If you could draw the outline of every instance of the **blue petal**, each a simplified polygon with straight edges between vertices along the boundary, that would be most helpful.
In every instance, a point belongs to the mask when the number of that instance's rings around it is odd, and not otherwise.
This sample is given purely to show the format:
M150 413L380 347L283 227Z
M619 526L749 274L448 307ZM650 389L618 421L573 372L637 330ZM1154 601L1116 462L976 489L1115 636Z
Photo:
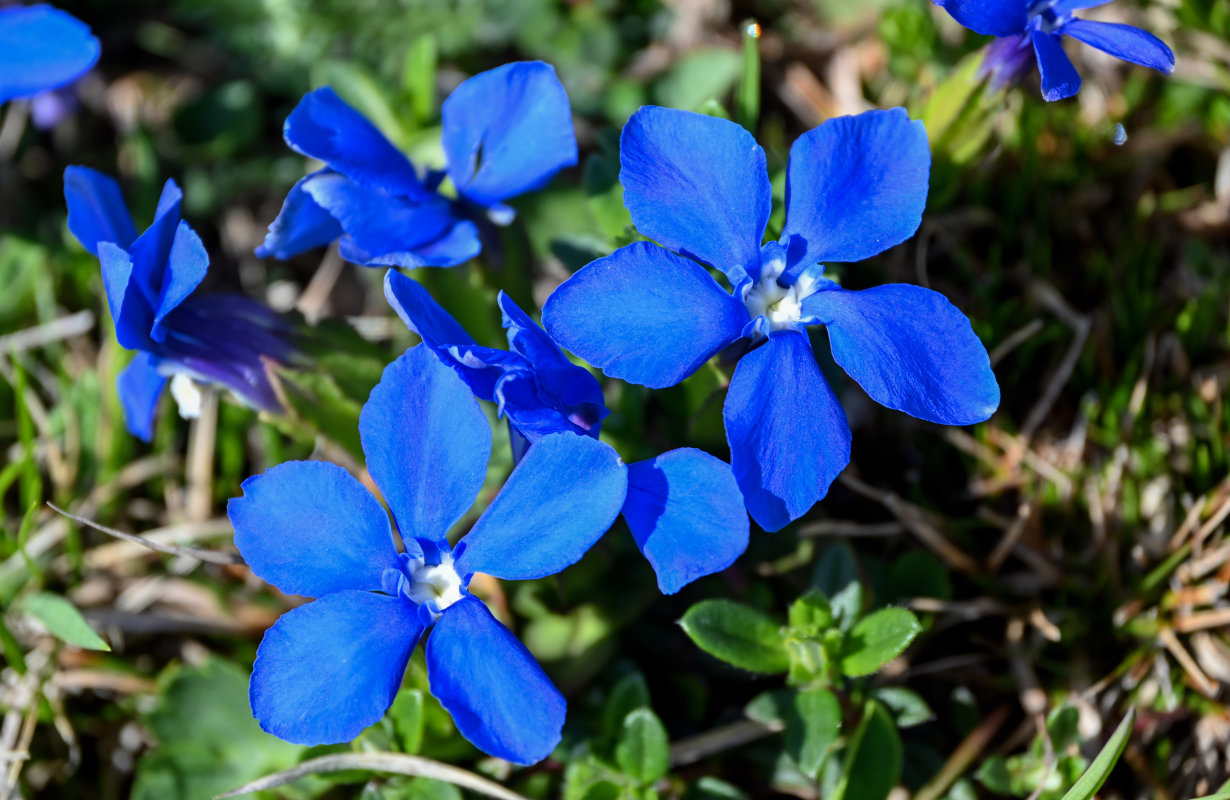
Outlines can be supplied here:
M11 99L25 97L66 85L90 70L100 57L100 46L87 25L69 14L46 5L0 9L0 104Z
M1074 96L1079 90L1082 81L1075 68L1063 49L1061 37L1057 34L1049 34L1034 30L1031 35L1041 75L1042 87L1044 99L1048 101L1055 101Z
M730 121L686 111L648 106L635 111L621 132L620 173L624 201L639 232L666 247L723 271L735 285L748 273L757 273L760 261L760 249L771 208L771 188L768 180L765 154L748 130Z
M317 597L345 590L376 590L381 588L383 570L400 568L387 515L375 497L342 467L323 461L294 461L281 464L242 482L242 496L228 500L227 512L235 531L235 544L254 573L287 594Z
M570 362L551 337L538 325L502 290L496 298L502 312L502 323L511 349L526 359L532 366L540 400L568 419L577 432L598 436L597 426L608 414L601 384L589 371Z
M124 414L126 427L131 434L148 443L152 440L155 416L158 402L167 380L158 370L158 359L150 353L140 351L117 377L117 390Z
M409 350L387 367L360 414L359 430L369 471L391 510L403 537L443 543L447 531L472 505L485 480L491 445L491 431L477 401L456 373L442 363L428 347L418 346Z
M167 338L164 323L167 315L178 307L196 288L204 278L209 266L209 257L199 237L186 222L181 221L172 244L150 337L161 343Z
M451 266L461 263L477 254L479 247L477 232L472 223L459 218L448 201L434 194L425 200L412 200L364 186L338 173L323 172L302 183L304 190L339 223L351 241L343 240L342 255L348 260L367 265L415 267L420 266ZM426 250L449 237L461 235L461 240L448 242L446 247Z
M437 303L420 283L394 270L388 270L385 277L385 297L405 324L422 338L425 345L433 350L437 356L457 372L479 399L493 402L496 382L506 373L503 365L515 358L516 364L527 370L530 366L513 354L478 346L473 339L449 313Z
M180 208L182 193L174 180L168 180L164 185L153 223L127 249L133 266L131 279L151 309L157 308L162 286L168 268L170 255L180 221Z
M1021 33L1026 29L1028 0L933 0L937 5L944 9L963 26L980 34L1001 37Z
M1051 9L1057 17L1063 17L1075 11L1104 5L1114 0L1059 0L1053 4Z
M803 312L827 325L834 359L876 402L921 419L949 425L966 425L985 420L997 409L1001 395L984 346L973 331L969 319L940 293L913 285L889 284L861 291L851 291L835 288L818 292L803 301Z
M69 229L86 250L98 256L98 243L103 241L110 242L124 249L128 248L137 237L137 232L125 204L120 188L114 179L86 167L70 166L64 172L64 190L68 213L68 223Z
M577 163L577 149L568 98L552 67L542 62L510 63L474 76L458 86L442 105L442 145L448 161L448 173L461 196L481 206L491 206L544 185L558 170Z
M733 470L752 518L767 531L775 531L801 516L826 495L829 486L850 460L850 432L844 412L818 367L806 336L798 331L781 331L773 333L765 344L744 356L736 367L724 406L724 417Z
M750 318L745 307L719 286L702 266L652 244L638 241L584 267L553 292L543 308L544 327L558 343L611 376L655 388L671 386L686 378L721 348L736 340Z
M461 734L485 753L525 766L546 758L559 743L566 712L565 700L526 648L507 629L493 617L481 601L468 596L445 610L427 641L426 654L430 690L452 716Z
M268 232L261 246L257 248L256 255L261 258L273 257L281 259L288 259L303 251L328 244L341 236L343 232L340 224L305 191L304 186L316 177L330 172L324 169L310 174L296 183L289 192L277 217L269 227Z
M1154 69L1170 75L1174 70L1175 58L1170 48L1153 34L1136 27L1129 25L1074 19L1062 27L1062 34L1073 37L1122 60Z
M649 561L657 576L659 588L664 594L673 594L695 579L718 572L730 566L747 548L749 524L742 497L729 465L700 450L685 448L665 453L652 460L635 463L628 467L628 492L622 513L641 551Z
M786 196L787 218L781 241L789 243L791 268L805 268L824 262L854 262L869 258L910 238L919 227L927 196L931 158L924 123L911 120L903 108L831 119L797 139L791 150Z
M482 572L503 579L532 579L554 574L579 560L613 523L623 505L627 488L626 469L612 447L591 438L570 433L549 434L533 444L509 477L505 485L460 544L456 568L462 573Z
M331 87L323 87L305 95L285 121L284 138L288 145L303 155L320 160L362 185L417 199L424 199L430 196L418 177L412 164L376 127L338 96Z
M253 714L263 730L289 742L312 745L349 742L385 714L401 684L410 654L423 630L416 605L402 598L360 591L347 591L331 594L285 613L265 634L257 653L250 685L250 700Z
M98 253L104 285L116 332L117 341L127 349L150 349L152 345L149 334L153 324L153 310L134 281L134 267L128 252L109 242L98 242Z

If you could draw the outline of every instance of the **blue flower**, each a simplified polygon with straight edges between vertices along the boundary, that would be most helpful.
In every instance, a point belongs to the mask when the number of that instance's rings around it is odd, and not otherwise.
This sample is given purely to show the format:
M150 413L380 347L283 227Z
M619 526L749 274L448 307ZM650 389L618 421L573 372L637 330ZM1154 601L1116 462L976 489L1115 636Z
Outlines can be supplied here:
M1129 25L1082 20L1074 16L1075 11L1105 4L1112 0L933 0L963 26L980 34L1001 37L988 52L984 68L998 84L1012 83L1021 76L1031 60L1027 55L1031 47L1041 73L1043 96L1049 102L1074 96L1080 88L1081 79L1062 47L1062 37L1071 36L1122 60L1148 67L1170 75L1176 65L1173 53L1161 40L1146 31Z
M987 419L1000 402L986 351L965 317L940 294L917 286L892 284L851 292L824 278L821 262L852 262L871 257L911 237L918 227L926 203L930 156L924 128L899 108L834 119L803 135L793 144L788 171L785 230L780 241L761 245L772 205L765 155L748 131L728 121L676 110L645 106L633 115L621 133L621 178L625 202L639 231L662 245L636 242L582 268L554 292L544 306L544 325L555 341L615 377L656 388L677 384L723 348L741 355L725 400L724 417L733 470L752 517L766 530L776 531L820 501L849 460L850 431L843 410L815 361L805 326L826 325L834 359L877 403L943 424L968 424ZM734 293L721 287L705 267L724 272Z
M293 149L328 166L302 179L289 194L257 255L283 258L340 239L339 250L344 259L364 266L443 267L459 265L481 252L480 226L510 224L515 213L504 201L543 185L558 171L577 162L577 150L568 99L551 66L541 62L515 62L481 73L460 84L442 106L442 143L448 169L420 176L412 163L367 120L327 87L308 93L286 120L283 137ZM436 190L445 177L451 179L457 198L447 198Z
M91 34L89 27L71 15L47 5L0 9L0 103L14 99L31 97L69 84L90 70L97 63L100 53L99 41Z
M491 755L526 765L545 758L560 740L566 702L530 654L467 588L475 572L513 580L547 577L577 561L614 521L627 491L624 471L614 453L588 437L562 434L543 437L512 472L504 487L454 549L444 534L464 516L484 484L492 442L487 420L466 385L425 347L415 347L388 366L361 413L359 426L368 469L393 515L405 552L397 552L388 516L375 497L344 469L324 462L288 462L244 482L243 495L227 504L237 546L255 573L284 592L319 598L284 615L263 636L249 689L253 713L264 730L291 742L310 744L347 742L381 718L398 691L411 651L429 627L435 626L425 644L429 686L467 739Z
M87 167L67 167L64 180L69 229L87 251L98 256L118 341L124 348L140 351L118 377L117 386L129 431L147 442L151 439L157 402L168 380L183 416L193 416L201 401L197 383L224 387L255 408L273 411L281 409L266 371L266 360L286 362L294 353L287 324L264 304L238 295L198 295L194 291L206 275L210 258L197 234L179 216L181 192L172 179L165 184L152 225L138 237L116 181Z
M391 269L386 275L385 290L390 303L405 322L443 362L455 370L478 398L495 403L508 420L517 459L533 452L543 440L563 433L597 438L601 421L608 415L600 384L588 371L571 363L547 334L502 291L499 300L511 352L479 346L419 283ZM638 546L654 570L662 593L673 594L695 579L720 571L731 565L747 548L749 524L730 466L701 450L682 448L627 466L627 493L620 510Z

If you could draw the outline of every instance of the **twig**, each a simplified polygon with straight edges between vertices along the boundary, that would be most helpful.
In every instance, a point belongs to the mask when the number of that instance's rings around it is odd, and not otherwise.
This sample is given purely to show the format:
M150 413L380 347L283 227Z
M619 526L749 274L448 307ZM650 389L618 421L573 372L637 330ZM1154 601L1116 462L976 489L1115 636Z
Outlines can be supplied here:
M1069 325L1073 331L1073 338L1068 350L1021 427L1021 439L1026 442L1031 438L1049 414L1063 387L1068 381L1085 346L1091 327L1090 319L1076 311L1067 303L1054 287L1041 281L1035 281L1030 287L1031 293L1038 302Z
M233 554L160 543L139 535L123 532L100 524L62 509L49 501L48 506L61 515L91 528L119 539L134 543L155 551L171 555L186 556L210 563L230 565L244 563L242 558L237 554Z
M781 721L767 724L751 720L740 720L706 732L680 740L670 746L670 763L676 767L692 764L710 756L748 743L783 730L786 725Z
M525 798L498 784L480 776L453 766L417 756L403 754L376 752L372 753L348 753L327 755L305 761L290 769L269 775L218 796L215 800L276 788L311 774L349 770L364 770L437 779L500 800L526 800Z
M985 749L987 745L1008 717L1010 708L1006 704L996 709L977 726L956 749L936 776L914 794L913 800L938 800L952 784Z
M13 333L0 336L0 351L5 353L18 352L42 346L57 341L86 333L93 328L96 319L92 311L85 310Z
M192 521L202 521L208 518L211 504L215 442L217 429L218 394L214 389L203 388L201 392L200 413L191 426L186 470L187 496L185 508L188 519Z
M848 474L844 474L839 477L842 483L857 493L881 504L887 509L907 528L950 567L964 573L975 573L979 571L979 566L974 560L949 542L937 529L926 520L924 512L916 506L904 500L893 493L875 488Z
M329 247L316 271L294 306L302 313L309 324L315 324L322 316L332 290L343 270L344 262L334 247Z
M905 531L905 527L899 522L873 523L859 523L851 521L835 520L810 523L800 526L797 533L798 537L844 537L848 538L865 537L888 537L898 535Z
M1045 326L1041 319L1035 318L1028 323L1011 334L999 343L989 354L990 363L993 368L1006 356L1037 333Z
M1183 646L1173 631L1168 627L1162 627L1158 632L1158 637L1166 648L1179 663L1200 692L1207 697L1212 697L1216 694L1218 686L1206 676L1194 659Z

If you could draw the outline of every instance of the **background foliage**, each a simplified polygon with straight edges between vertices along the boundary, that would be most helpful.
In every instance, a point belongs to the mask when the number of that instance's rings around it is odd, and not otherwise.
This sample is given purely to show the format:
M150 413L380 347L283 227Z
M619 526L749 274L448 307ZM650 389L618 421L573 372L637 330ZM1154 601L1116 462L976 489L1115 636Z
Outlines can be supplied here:
M1139 22L1175 47L1179 68L1170 80L1076 47L1086 85L1074 102L1043 104L1033 77L1019 89L995 94L971 80L985 39L966 33L926 0L759 2L616 0L174 0L170 3L85 1L62 5L91 24L104 45L101 65L77 87L82 107L52 131L35 131L16 103L0 111L0 601L3 605L0 776L23 797L203 799L328 751L403 751L474 769L531 798L744 798L774 794L858 800L1000 797L1062 798L1131 709L1126 748L1101 797L1188 798L1215 792L1229 780L1230 484L1230 252L1230 6L1219 0L1121 1L1100 11L1102 18ZM970 316L993 357L1005 401L988 424L947 430L880 409L832 370L854 431L853 462L821 506L777 535L754 531L748 554L733 568L664 599L626 532L616 528L586 560L553 580L475 587L522 637L571 700L564 742L550 761L521 771L479 756L428 693L420 653L390 714L350 747L303 749L262 734L247 712L246 678L261 631L292 604L241 568L152 553L76 525L44 503L166 542L228 549L224 504L245 477L289 458L325 457L355 467L357 411L383 365L415 341L384 304L378 271L344 265L332 254L262 262L251 254L305 163L280 141L281 122L305 90L329 82L423 165L438 165L438 102L466 75L525 57L553 62L573 101L583 164L517 203L519 220L479 265L416 274L482 343L501 346L496 290L534 310L568 272L634 238L616 183L618 126L646 102L733 116L756 129L780 195L789 142L827 117L901 104L927 123L935 157L928 210L918 237L872 261L839 271L849 288L903 280L939 289ZM243 290L313 321L318 370L284 375L295 413L273 420L223 400L214 426L190 426L165 407L152 448L126 435L112 385L128 355L114 342L97 263L67 235L59 175L70 162L121 175L138 220L150 218L162 180L174 176L185 189L184 213L211 249L210 287ZM727 375L709 368L667 392L612 384L604 434L629 462L684 444L726 456L719 409ZM270 796L455 799L460 790L446 782L353 770L300 779ZM746 23L759 22L760 78L748 72ZM489 491L512 466L499 440Z

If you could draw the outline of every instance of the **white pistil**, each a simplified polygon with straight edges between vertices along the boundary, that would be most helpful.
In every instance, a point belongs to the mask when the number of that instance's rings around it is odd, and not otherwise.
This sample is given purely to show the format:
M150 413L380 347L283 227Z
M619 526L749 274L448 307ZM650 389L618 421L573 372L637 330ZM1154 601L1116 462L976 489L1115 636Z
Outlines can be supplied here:
M803 277L790 286L782 286L779 279L785 268L784 260L774 259L763 264L760 278L747 292L743 299L752 319L763 317L769 322L769 332L795 327L802 319L802 300L812 293L815 281L809 277Z
M454 567L451 555L445 555L443 561L436 565L427 565L422 558L408 560L407 568L409 580L408 596L413 602L428 606L436 615L462 599L462 580Z
M177 404L180 417L186 419L195 419L200 417L202 402L202 390L193 379L184 373L177 373L171 378L170 389L171 393Z

